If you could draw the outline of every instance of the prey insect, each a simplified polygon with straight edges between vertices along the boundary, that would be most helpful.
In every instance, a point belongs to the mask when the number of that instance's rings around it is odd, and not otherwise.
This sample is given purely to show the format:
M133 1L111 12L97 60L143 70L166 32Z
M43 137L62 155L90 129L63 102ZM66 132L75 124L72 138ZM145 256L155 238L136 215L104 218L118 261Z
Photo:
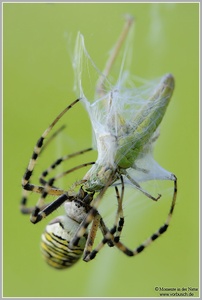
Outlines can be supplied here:
M22 179L23 195L21 203L21 211L25 214L31 214L31 223L38 223L63 204L65 211L65 215L56 218L48 224L42 236L41 247L45 259L49 265L60 269L72 266L82 255L85 262L92 260L105 244L116 247L125 254L129 256L134 256L141 252L167 230L175 207L177 192L177 179L175 175L165 170L152 158L152 147L158 136L158 129L170 100L174 87L174 77L170 74L164 75L157 83L140 87L126 87L128 80L128 75L123 72L124 59L123 59L120 75L115 85L111 84L108 78L123 43L128 35L133 23L133 18L128 16L122 31L102 73L96 68L85 47L82 35L78 34L75 50L75 58L73 65L76 77L76 88L80 93L80 97L62 111L44 132L38 141L35 147L26 171ZM85 149L76 153L59 158L47 169L43 172L40 178L41 185L35 185L30 182L39 155L49 141L44 142L53 128L64 115L68 111L79 102L83 102L88 112L92 125L98 156L96 161L79 165L71 169L58 174L52 178L47 179L51 172L66 160L90 151L92 148ZM141 187L141 182L155 179L174 181L173 197L166 221L162 226L145 241L133 250L125 246L120 239L124 223L124 215L122 206L124 194L125 184L130 184L150 199L157 201L162 195L155 196ZM110 187L114 187L118 205L113 226L109 230L98 210L106 191ZM82 86L83 56L87 59L87 62L93 66L98 74L94 101L91 103L86 96ZM86 166L92 166L80 181L75 182L68 191L56 187L56 180ZM40 197L35 207L27 207L28 192L40 193ZM93 247L98 228L104 237L97 246ZM48 195L58 197L52 203L45 203ZM75 191L79 186L79 191Z

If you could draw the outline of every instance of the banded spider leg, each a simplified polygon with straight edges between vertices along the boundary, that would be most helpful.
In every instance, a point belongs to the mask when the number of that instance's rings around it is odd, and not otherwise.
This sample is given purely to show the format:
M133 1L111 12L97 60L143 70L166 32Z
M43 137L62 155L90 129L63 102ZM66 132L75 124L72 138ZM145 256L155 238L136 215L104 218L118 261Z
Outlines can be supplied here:
M111 242L122 252L126 255L129 256L135 256L140 253L147 247L164 233L166 232L170 223L173 213L176 202L177 194L177 179L175 175L173 173L174 188L173 192L173 196L171 204L167 218L164 224L154 233L147 239L137 247L133 250L130 249L126 246L120 241L120 235L114 236L114 233L117 231L116 222L113 228L107 232L104 237L100 244L91 252L84 258L85 261L89 261L93 259L94 259L98 252L102 249L104 245L110 241ZM123 194L123 190L122 191L121 196L120 198L118 190L116 187L117 193L117 198L119 205L118 211L117 212L117 216L120 215L120 219L119 223L118 232L121 232L123 227L123 222L124 220L122 216L122 206L121 206ZM123 189L123 185L122 184L122 189Z

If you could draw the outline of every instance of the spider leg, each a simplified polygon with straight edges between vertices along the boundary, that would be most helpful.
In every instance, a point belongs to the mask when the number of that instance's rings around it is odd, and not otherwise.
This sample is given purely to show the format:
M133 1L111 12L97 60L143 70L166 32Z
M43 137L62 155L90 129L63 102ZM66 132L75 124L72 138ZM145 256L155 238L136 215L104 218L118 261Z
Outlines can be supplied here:
M48 190L48 195L50 190L51 192L52 190L52 185L51 183L51 188L49 182L54 182L59 179L65 176L66 175L71 173L77 170L90 165L94 164L94 162L87 162L89 163L85 163L72 168L56 175L56 176L52 178L47 181L43 179L41 179L41 183L46 187L46 186L49 187ZM86 180L82 180L75 182L72 186L70 190L75 190L73 189L79 185L83 184Z
M117 242L120 240L121 233L124 225L124 218L122 205L124 193L124 183L122 175L121 177L120 175L122 187L121 191L121 195L120 195L117 187L115 186L116 195L118 204L118 206L115 220L114 227L109 231L111 232L115 231L114 241Z
M40 194L44 193L45 189L45 188L41 186L37 186L30 184L29 184L26 190L24 189L22 193L22 196L20 204L20 210L22 214L29 214L33 212L35 208L36 207L27 207L27 200L29 195L31 191L36 193L40 193ZM55 188L50 188L48 194L54 196L58 196L63 195L67 191ZM45 208L45 207L50 204L48 203L41 206L41 209Z
M49 195L49 191L51 190L54 183L58 178L67 174L68 173L72 172L77 169L83 167L88 164L83 164L69 170L60 174L55 177L52 178L46 183L44 187L44 191L38 201L34 209L31 214L30 220L33 224L37 223L50 214L60 206L66 201L71 201L75 199L76 197L76 193L66 192L63 194L58 198L52 202L46 205L45 202L45 198Z
M37 203L35 207L27 208L25 204L21 202L21 212L24 214L30 214L31 212L31 222L36 223L42 219L41 216L42 216L42 214L44 219L47 215L47 210L43 210L48 207L50 204L54 209L54 201L49 203L45 204L45 199L48 195L52 194L53 189L52 187L55 181L60 178L74 171L92 164L94 164L94 162L89 162L91 163L82 164L75 167L64 172L59 174L48 181L44 181L44 185L43 189L40 194L42 194ZM66 198L62 197L67 194L67 192L62 190L58 190L56 188L55 191L61 192L57 194L61 195L62 196L55 200L57 202L55 203L60 203L61 199L63 199L64 200L60 205L65 201L64 199ZM79 181L73 185L77 186L83 183L83 180ZM25 189L24 193L24 197L26 200L27 196L25 193L28 192ZM75 195L74 192L71 196L71 199L73 199ZM70 192L69 195L71 194Z
M100 220L102 219L99 213L97 212L94 217L90 230L88 234L88 236L85 247L83 255L83 259L85 260L85 257L89 255L92 251L92 249L97 232L98 229L100 225Z
M94 218L92 222L92 225L89 233L88 236L85 247L83 256L83 260L87 262L88 261L88 257L92 251L92 249L96 235L98 229L99 227L103 235L104 238L105 236L109 230L106 226L101 216L97 210L97 213ZM111 239L111 241L108 241L108 246L112 247L114 244Z
M26 207L24 200L25 199L27 198L27 190L24 190L23 193L23 201L21 203L21 212L24 214L29 214L33 212L35 208L36 207ZM57 176L51 179L55 182L55 180L60 178L63 176L64 176L81 168L93 164L93 162L88 163L84 164L75 167L62 173L57 175ZM31 191L41 193L41 194L45 192L45 185L47 185L48 187L48 182L46 181L41 177L41 180L40 180L43 185L43 187L37 187L34 185L29 184L29 187ZM55 188L49 185L48 193L50 195L59 196L64 194L67 192L64 190L60 190L62 189ZM68 157L73 157L80 154L85 152L90 151L91 148L90 148L82 151L81 151L68 155ZM50 203L42 205L41 208L41 209L47 207ZM75 183L75 186L79 184L83 183L83 181ZM56 163L60 160L63 161L60 159L53 164L58 165L58 163ZM47 172L47 176L49 173L50 172ZM44 170L43 174L45 172ZM39 201L42 202L42 200ZM52 169L55 167L51 168Z
M77 231L74 236L70 242L68 247L73 250L75 246L77 246L80 240L85 234L89 225L92 223L91 230L88 236L88 237L85 249L84 254L83 260L87 262L89 257L94 258L91 254L96 252L92 248L96 234L99 225L105 241L102 246L103 247L105 243L107 243L110 247L114 246L113 240L107 239L105 237L109 232L109 230L104 223L103 219L102 219L97 210L98 207L103 196L107 189L110 185L112 181L113 176L112 174L110 179L108 183L100 192L97 197L93 200L92 207L87 215L81 223ZM112 233L113 234L114 232L114 228Z
M40 183L44 185L48 182L45 179L50 173L52 171L57 167L63 162L70 159L71 158L72 158L85 153L94 149L90 148L86 148L88 149L84 149L80 151L67 155L64 156L58 159L48 168L44 171L42 173L39 179ZM68 173L70 173L69 171Z
M121 197L120 195L117 187L115 186L116 195L118 204L117 213L116 211L116 216L113 228L110 230L105 226L103 231L102 229L102 232L104 237L102 241L96 248L97 249L92 250L92 246L87 249L84 256L84 260L87 262L93 259L97 253L98 252L103 248L106 243L111 247L115 245L119 241L121 233L123 228L124 222L122 203L124 192L124 185L123 178L124 177L120 176L122 185ZM100 222L103 221L101 217Z
M95 257L96 256L91 253L96 253L100 251L103 246L104 246L107 242L108 246L112 247L116 244L114 243L119 241L124 222L122 206L123 195L124 191L124 184L122 176L121 175L122 189L121 195L120 197L118 189L119 188L115 187L118 204L118 208L117 210L115 222L113 228L109 231L99 213L97 211L97 215L93 219L91 228L93 232L93 239L91 232L89 234L84 252L83 260L87 262ZM104 237L102 241L96 249L97 250L92 250L94 239L97 231L98 225L100 225L103 236ZM114 238L113 234L115 233L117 234ZM107 237L110 235L110 238Z
M83 260L87 262L88 262L93 259L94 259L96 255L105 245L106 244L110 245L111 246L115 245L116 247L116 244L114 240L114 230L110 231L108 230L105 234L104 238L102 240L94 250L92 250L92 247L89 249L93 251L88 251L86 254L85 252L86 256L84 256Z
M72 249L76 246L77 246L80 240L84 235L85 234L88 227L94 219L98 212L97 213L97 209L101 201L104 194L110 185L112 181L113 175L111 175L111 178L110 178L108 183L99 193L96 198L92 201L91 205L92 207L85 218L84 219L81 223L73 238L72 239L69 244L69 248ZM107 231L107 228L106 225L104 229L103 230Z
M83 260L86 261L86 259L88 256L92 251L92 249L97 232L97 231L99 227L102 233L104 237L108 231L109 231L104 222L101 216L98 211L96 211L94 217L92 221L91 227L89 232L88 235L84 250L83 256ZM115 245L112 242L108 244L110 247ZM84 234L82 235L85 235L87 229L86 229Z
M94 164L94 162L89 162L91 163L82 164L75 167L59 174L45 182L44 190L36 205L34 210L32 211L31 218L31 222L36 223L47 216L49 213L47 214L49 211L48 207L45 204L45 198L49 195L53 185L55 181L64 176L81 168ZM64 192L61 196L50 204L52 209L52 207L54 207L54 202L56 202L56 210L58 203L62 203L58 205L60 205L65 201L69 199L70 197L73 201L74 196L75 198L75 193L68 192ZM82 180L78 182L74 185L79 185L84 182ZM41 210L41 208L45 206L45 210ZM65 198L65 194L66 196L68 198ZM40 217L43 216L42 218Z
M140 245L136 248L132 250L127 247L121 242L120 241L116 242L115 239L113 229L107 232L103 239L100 243L88 256L85 260L85 261L89 261L95 258L96 254L102 249L104 245L110 241L112 241L117 248L121 251L128 256L134 256L140 253L153 242L164 233L165 233L168 228L169 225L172 217L176 202L177 192L177 179L175 175L173 175L174 185L173 197L168 215L166 220L164 224L159 229Z
M66 193L62 195L54 201L45 206L41 211L41 207L37 206L34 209L34 210L31 215L30 220L31 222L35 224L37 223L46 217L54 211L59 207L66 201L72 201L74 197L73 196L69 196L68 193ZM45 198L44 195L42 195L43 199Z
M102 218L100 220L100 229L103 235L103 237L106 235L109 230L105 224ZM113 247L114 245L115 244L111 241L113 240L109 241L107 242L109 243L107 243L109 247Z
M133 250L130 249L120 242L116 243L115 246L121 251L128 256L134 256L140 253L147 247L164 233L165 233L168 228L168 227L170 224L176 202L177 192L177 179L174 175L174 188L173 197L169 212L165 223L153 234L146 240L143 243Z
M28 191L24 190L23 191L22 198L20 206L20 210L22 214L32 214L35 209L35 206L31 207L27 207L26 204L25 202L24 204L24 200L27 200L29 193ZM51 203L46 203L48 204L45 204L41 206L41 210L42 210L50 204ZM58 195L61 195L65 193L65 190L64 193L58 193ZM43 193L43 191L40 192Z
M122 204L124 193L124 184L123 177L120 175L121 182L122 186L121 195L120 195L117 187L115 186L116 195L118 204L117 213L116 211L116 216L113 228L109 231L109 230L104 223L104 230L102 230L103 236L104 236L109 232L114 234L114 241L117 242L119 241L123 227L124 223L124 218ZM114 246L113 240L111 237L111 239L107 241L107 242L110 247ZM101 217L100 223L104 221L102 219Z
M63 125L58 129L47 139L45 144L43 146L43 148L42 148L40 153L44 153L43 152L47 147L52 140L67 126L65 125Z
M40 138L37 142L33 152L32 157L29 162L28 166L24 175L22 179L22 186L24 190L28 191L32 191L38 193L43 193L45 192L44 187L39 186L31 184L30 181L37 159L43 148L44 139L48 136L49 133L55 125L69 109L75 105L81 99L77 99L63 110L54 120L51 124L44 132ZM23 193L23 196L21 202L21 211L26 213L27 197L27 193ZM49 194L54 195L61 195L65 193L65 191L58 189L53 188L49 188Z

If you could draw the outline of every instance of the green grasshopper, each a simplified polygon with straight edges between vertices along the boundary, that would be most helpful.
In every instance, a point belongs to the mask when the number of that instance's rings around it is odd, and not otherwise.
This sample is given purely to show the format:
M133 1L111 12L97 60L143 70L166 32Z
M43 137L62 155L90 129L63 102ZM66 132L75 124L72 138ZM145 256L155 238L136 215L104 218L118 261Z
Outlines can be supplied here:
M85 188L89 191L98 191L102 188L107 185L108 178L114 174L113 182L117 181L117 174L127 174L127 169L131 168L136 169L136 160L145 155L150 149L153 137L161 122L165 113L173 92L174 86L174 77L170 74L166 74L160 81L144 106L136 113L136 111L132 111L133 115L128 119L129 112L135 106L128 91L129 98L131 98L131 104L128 100L126 107L120 107L124 102L124 98L120 95L116 95L115 100L113 98L112 92L109 96L110 110L112 112L109 119L110 112L99 111L96 114L93 106L90 112L91 107L89 106L88 110L90 113L91 120L95 116L97 120L92 120L93 126L96 122L98 128L99 116L101 114L102 118L103 123L103 114L105 113L105 126L103 131L103 124L100 124L101 130L97 130L96 133L98 153L98 159L89 171L84 177L87 181L85 184ZM149 170L143 169L142 173L149 173ZM172 175L168 174L168 179L172 179ZM122 109L122 113L117 110Z

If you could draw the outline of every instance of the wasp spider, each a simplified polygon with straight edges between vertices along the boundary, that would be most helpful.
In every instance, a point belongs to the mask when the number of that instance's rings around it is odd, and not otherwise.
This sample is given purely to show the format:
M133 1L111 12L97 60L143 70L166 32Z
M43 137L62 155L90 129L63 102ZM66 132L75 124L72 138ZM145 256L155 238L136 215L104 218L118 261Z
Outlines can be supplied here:
M37 160L42 149L43 143L48 134L54 126L64 114L68 110L79 101L79 98L61 112L49 127L44 132L38 141L35 147L28 166L22 180L22 186L24 190L21 202L21 212L24 214L31 214L30 221L35 224L39 222L50 214L63 204L66 214L55 219L48 224L45 231L42 236L41 247L43 255L48 264L59 269L70 267L83 255L83 259L85 262L92 260L105 244L116 247L125 254L129 256L134 256L141 252L150 244L166 231L169 225L176 201L177 189L177 179L174 180L174 189L173 198L167 219L163 226L161 227L144 242L134 250L130 250L120 241L120 237L124 222L122 206L124 191L124 183L121 173L119 176L121 183L121 195L116 185L115 189L118 203L118 207L114 225L109 231L97 209L102 199L107 188L111 185L110 180L108 185L103 188L96 196L94 192L90 193L82 189L83 179L74 185L80 185L80 189L78 193L71 191L66 191L52 186L57 179L78 169L94 163L92 162L80 165L62 173L48 180L45 180L46 176L62 162L67 159L91 150L91 148L69 155L59 159L55 162L46 170L42 174L40 179L41 185L37 185L31 184L30 180ZM28 194L30 191L41 194L41 195L35 207L27 207ZM92 250L94 241L98 228L102 231L103 238L96 248ZM45 205L45 200L48 195L51 195L59 197L54 201ZM91 223L91 229L87 229Z
M134 256L140 253L149 245L166 231L170 223L176 201L177 191L177 179L173 173L170 179L174 181L174 189L172 201L168 216L164 224L142 244L133 250L130 249L123 244L120 239L124 223L124 216L122 206L124 191L124 176L139 190L144 193L148 197L154 200L158 200L159 196L157 198L153 197L142 189L139 184L132 179L127 172L117 166L117 168L111 170L105 169L103 174L109 174L105 184L96 189L90 188L88 184L90 180L89 175L74 184L71 189L67 191L59 188L54 184L58 179L75 171L81 168L92 165L96 166L94 161L79 165L71 169L58 174L54 177L47 179L48 175L64 161L92 150L91 148L85 149L70 155L64 156L58 159L47 169L41 174L40 181L40 185L31 184L32 175L38 158L41 153L55 134L45 143L44 142L52 129L68 110L81 100L77 99L60 113L37 141L31 158L22 180L23 194L21 202L21 212L25 214L30 214L30 221L35 224L42 220L63 204L65 211L65 215L57 217L47 225L44 233L42 234L41 247L43 255L48 264L59 269L67 268L71 266L83 255L83 260L87 262L93 259L106 243L110 247L114 246L128 256ZM109 229L98 211L99 205L107 189L114 185L118 206L113 227ZM104 78L108 75L114 60L125 37L131 24L131 19L128 19L118 42L106 66L104 73L106 76L101 78L96 89L102 95L104 84ZM34 207L29 207L27 202L29 192L34 192L40 194L39 200ZM94 242L98 229L100 229L103 237L100 243L94 248ZM58 198L47 204L46 199L49 194ZM76 187L79 187L79 191L75 192ZM120 184L120 189L116 186Z

